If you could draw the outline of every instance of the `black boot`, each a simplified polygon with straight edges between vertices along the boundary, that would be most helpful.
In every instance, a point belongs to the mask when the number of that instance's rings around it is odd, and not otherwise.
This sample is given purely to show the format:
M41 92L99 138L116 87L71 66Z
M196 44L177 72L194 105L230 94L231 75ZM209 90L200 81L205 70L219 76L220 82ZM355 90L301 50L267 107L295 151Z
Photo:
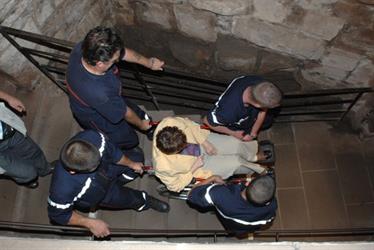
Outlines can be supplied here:
M151 209L157 210L156 211L165 213L169 212L170 208L169 204L165 202L155 198L152 196L148 195L147 197L149 206Z
M145 132L146 135L149 140L152 141L154 136L154 133L157 127L157 124L152 124L154 125L150 125L152 126L147 130Z
M38 181L36 180L29 182L23 185L26 187L32 189L36 189L39 185Z

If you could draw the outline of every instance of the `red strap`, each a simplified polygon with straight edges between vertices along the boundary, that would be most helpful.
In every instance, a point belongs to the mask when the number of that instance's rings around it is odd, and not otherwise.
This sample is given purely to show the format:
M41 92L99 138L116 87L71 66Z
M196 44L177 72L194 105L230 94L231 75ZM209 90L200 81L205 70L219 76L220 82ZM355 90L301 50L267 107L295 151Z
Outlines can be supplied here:
M65 83L67 87L68 92L75 98L78 102L87 107L91 107L81 99L71 88L67 81L65 79Z

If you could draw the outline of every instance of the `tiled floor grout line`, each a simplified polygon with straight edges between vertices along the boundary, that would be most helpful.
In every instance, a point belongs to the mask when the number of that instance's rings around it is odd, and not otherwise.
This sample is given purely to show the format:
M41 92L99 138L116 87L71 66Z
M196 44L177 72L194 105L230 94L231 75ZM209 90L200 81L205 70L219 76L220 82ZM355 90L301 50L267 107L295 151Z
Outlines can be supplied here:
M359 202L355 203L348 203L345 205L350 206L354 206L369 205L374 205L374 202Z
M361 150L363 157L365 165L366 166L364 166L366 170L367 176L369 176L369 184L371 188L371 191L374 198L374 183L372 181L371 174L370 172L368 163L367 158L368 156L365 150L364 149L363 151L364 146L361 141L360 143L361 147L359 148L363 149Z
M296 186L294 187L282 187L276 189L278 190L292 190L303 189L303 186Z
M300 158L299 154L299 150L297 142L296 133L295 129L294 124L291 124L292 131L294 138L294 142L296 154L297 161L300 175L301 183L303 188L302 189L304 196L304 200L306 207L307 221L308 219L309 228L312 228L312 222L310 212L309 205L306 192L305 187L303 176L303 172L302 171Z
M334 156L334 163L338 179L339 184L339 188L341 196L343 201L344 207L345 216L347 221L350 226L351 224L351 223L348 211L347 205L344 194L343 193L343 188L342 186L340 172L338 167L337 158L337 154L336 149L334 145L331 145L332 147L333 152ZM329 140L331 144L332 138L330 131L329 133Z
M277 210L276 215L279 219L279 226L281 229L285 229L284 228L281 209L281 205L278 198L279 196L279 190L280 190L277 186L276 191L276 196L278 200L277 205L278 205L278 209ZM272 140L272 132L271 134L269 130L266 131L267 135L266 133L266 138L268 138L271 142ZM276 166L275 168L275 173L276 171ZM277 146L275 145L274 145L275 147ZM270 228L271 230L271 227Z
M285 229L283 225L282 215L280 214L282 214L281 211L281 206L279 201L279 199L277 204L278 206L277 216L279 217L279 221L280 227L281 229ZM277 189L276 192L276 196L279 197L279 189Z
M332 168L328 169L324 169L308 170L302 170L301 168L301 172L304 173L311 173L322 172L333 171L337 170L335 168Z

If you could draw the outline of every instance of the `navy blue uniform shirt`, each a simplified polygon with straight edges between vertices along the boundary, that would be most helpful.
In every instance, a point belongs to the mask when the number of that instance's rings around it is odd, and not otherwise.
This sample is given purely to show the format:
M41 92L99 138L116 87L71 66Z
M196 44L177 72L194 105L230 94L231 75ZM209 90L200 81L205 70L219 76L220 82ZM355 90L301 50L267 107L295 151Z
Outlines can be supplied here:
M72 138L82 139L91 143L97 147L101 155L101 163L95 172L80 174L79 173L71 174L63 167L61 162L58 163L53 173L50 189L50 194L48 200L48 214L51 220L63 225L67 224L71 216L75 206L84 210L88 210L98 205L104 199L112 180L131 169L123 166L115 165L121 158L123 154L121 150L107 140L104 135L92 130L87 130L77 134Z
M82 58L81 43L78 43L74 48L70 56L67 73L67 82L71 91L70 94L70 101L71 109L78 119L86 120L86 119L103 122L106 120L114 124L122 120L126 111L126 105L121 96L121 83L119 78L117 75L118 69L116 65L114 65L103 75L98 75L92 74L85 69L82 63Z
M270 222L274 219L277 207L277 203L275 197L267 206L256 206L252 205L241 197L241 192L245 187L244 185L238 184L219 185L213 184L209 184L193 188L188 197L188 201L202 208L215 207L218 216L226 229L231 232L239 233L250 232L256 230L262 225L264 225Z
M132 148L138 145L138 138L135 131L127 122L124 118L127 111L127 106L126 101L121 95L121 82L118 76L118 69L115 64L103 75L98 75L92 74L85 69L82 63L82 58L81 43L78 43L74 48L70 56L66 76L70 106L75 117L83 128L88 129L92 129L100 131L106 134L112 142L127 149Z
M228 87L224 92L219 98L214 107L208 112L207 117L209 123L213 126L224 126L229 128L232 130L246 130L248 133L257 118L258 113L262 110L252 106L245 107L243 101L242 95L246 88L257 84L263 81L264 79L260 77L256 76L240 76L232 81Z

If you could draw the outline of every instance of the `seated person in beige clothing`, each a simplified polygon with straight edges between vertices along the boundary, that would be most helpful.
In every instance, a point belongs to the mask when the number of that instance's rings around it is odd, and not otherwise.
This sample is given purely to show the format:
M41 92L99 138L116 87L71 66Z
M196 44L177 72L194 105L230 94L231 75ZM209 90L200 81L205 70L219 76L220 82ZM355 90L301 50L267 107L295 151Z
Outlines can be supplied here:
M258 159L258 145L257 141L241 141L231 136L212 133L208 130L200 128L200 125L186 118L176 117L169 117L162 120L155 130L155 139L153 142L153 164L156 176L164 183L169 190L179 192L195 178L207 178L213 175L219 175L224 179L231 176L239 170L245 169L248 173L254 171L258 173L264 172L265 168L256 163Z

